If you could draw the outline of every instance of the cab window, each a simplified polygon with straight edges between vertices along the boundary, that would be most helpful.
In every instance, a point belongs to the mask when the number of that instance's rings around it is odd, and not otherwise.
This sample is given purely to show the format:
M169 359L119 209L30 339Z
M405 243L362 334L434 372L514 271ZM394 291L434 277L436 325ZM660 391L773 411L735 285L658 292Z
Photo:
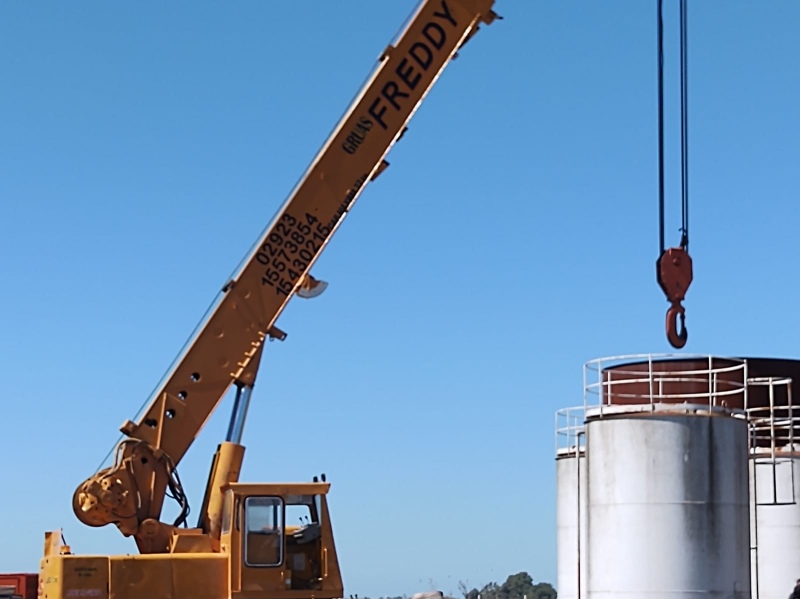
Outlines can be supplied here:
M245 565L252 567L268 567L281 565L283 559L283 502L281 498L268 496L255 497L251 496L245 500Z
M289 495L286 497L285 520L287 528L296 527L301 528L311 524L319 524L318 515L319 511L316 508L313 495Z

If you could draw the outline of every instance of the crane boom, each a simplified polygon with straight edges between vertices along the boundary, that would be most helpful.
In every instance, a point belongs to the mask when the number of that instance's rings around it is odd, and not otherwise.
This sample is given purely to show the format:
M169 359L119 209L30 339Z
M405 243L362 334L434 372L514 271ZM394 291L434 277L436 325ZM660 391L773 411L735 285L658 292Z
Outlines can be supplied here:
M491 10L494 0L423 0L396 41L382 52L378 65L235 276L225 285L221 298L136 422L128 421L120 428L127 438L120 443L116 465L99 472L79 486L73 498L74 511L83 522L95 527L114 522L126 536L134 535L142 552L163 550L162 546L152 547L143 539L164 538L156 530L167 488L182 496L173 471L232 384L252 386L265 339L286 337L275 323L293 296L313 297L321 284L309 274L312 267L367 184L389 165L384 159L429 91L463 44L476 33L481 23L489 24L498 16ZM147 519L150 532L141 528Z

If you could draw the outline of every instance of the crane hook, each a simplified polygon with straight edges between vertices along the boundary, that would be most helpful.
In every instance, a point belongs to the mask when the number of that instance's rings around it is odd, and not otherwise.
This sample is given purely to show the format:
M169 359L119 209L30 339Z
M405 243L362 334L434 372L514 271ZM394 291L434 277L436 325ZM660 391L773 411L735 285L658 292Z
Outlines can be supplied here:
M657 262L657 274L658 282L671 306L667 313L666 326L668 340L673 347L680 349L687 343L687 333L684 325L685 319L685 313L684 308L681 304L693 278L692 260L684 246L666 249ZM677 322L679 315L681 322L680 329Z
M679 349L685 346L688 337L688 333L685 324L685 309L679 302L674 304L667 312L666 319L666 330L668 340L673 347ZM678 317L680 317L680 327L678 324Z

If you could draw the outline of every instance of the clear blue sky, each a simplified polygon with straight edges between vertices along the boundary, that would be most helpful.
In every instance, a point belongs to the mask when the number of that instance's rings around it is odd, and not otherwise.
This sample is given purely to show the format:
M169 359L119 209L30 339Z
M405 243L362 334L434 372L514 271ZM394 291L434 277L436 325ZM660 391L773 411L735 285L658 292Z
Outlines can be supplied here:
M324 470L332 482L331 507L347 592L373 596L437 588L456 593L458 579L477 586L525 569L537 580L555 581L554 411L582 403L582 364L591 357L670 350L662 328L667 303L654 278L657 249L655 0L497 0L502 20L482 30L444 74L389 157L392 167L367 189L314 269L331 287L316 301L294 300L278 324L290 337L267 348L246 431L245 480L306 480ZM45 529L61 527L77 552L126 552L135 546L112 529L87 529L71 513L71 493L113 447L121 421L134 415L227 277L298 179L416 2L403 0L246 2L4 2L0 7L0 240L4 271L0 310L3 399L0 571L36 571ZM696 275L686 303L690 353L796 357L798 220L800 5L796 0L705 0L690 3L690 233ZM678 244L677 29L668 21L669 244ZM225 431L230 403L226 400L179 467L197 514L211 454Z

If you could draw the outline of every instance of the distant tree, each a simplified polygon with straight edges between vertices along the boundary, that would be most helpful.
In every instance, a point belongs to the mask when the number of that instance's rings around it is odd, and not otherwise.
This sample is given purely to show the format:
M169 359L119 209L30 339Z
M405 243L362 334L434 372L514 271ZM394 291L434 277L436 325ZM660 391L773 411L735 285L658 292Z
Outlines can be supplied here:
M458 585L460 593L461 593L464 599L478 599L480 592L478 589L474 588L470 589L468 582L464 581L459 581Z
M464 599L557 599L557 591L550 583L544 582L534 583L533 579L527 572L523 571L508 576L505 582L501 585L491 582L483 586L480 590L470 585L467 581L458 581L458 590ZM380 596L379 599L410 599L406 594L401 596ZM443 599L457 599L450 593L443 593ZM351 595L349 599L369 599L369 597L362 597ZM429 582L433 590L435 590L435 582L431 578Z
M510 575L502 585L492 582L485 585L479 590L475 588L469 589L466 583L460 582L459 587L464 599L557 599L557 592L550 583L535 583L530 575L526 572L520 572Z
M521 572L516 574L510 575L500 588L501 599L522 599L526 597L529 599L539 599L531 594L534 586L532 577L526 572Z

